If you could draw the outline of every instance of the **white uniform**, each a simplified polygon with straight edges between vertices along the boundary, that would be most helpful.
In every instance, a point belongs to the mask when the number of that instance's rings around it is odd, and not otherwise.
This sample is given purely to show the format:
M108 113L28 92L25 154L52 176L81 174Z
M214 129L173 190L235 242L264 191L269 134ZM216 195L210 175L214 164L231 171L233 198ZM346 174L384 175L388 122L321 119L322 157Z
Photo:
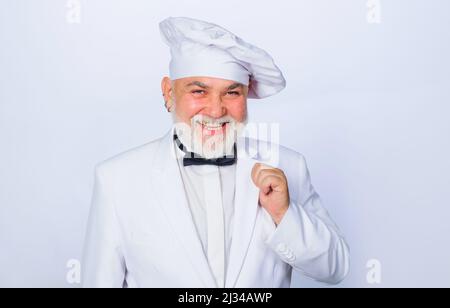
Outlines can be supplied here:
M82 278L84 287L183 287L220 287L217 277L218 259L209 260L207 242L202 235L206 223L194 212L188 200L176 156L172 129L165 137L117 156L99 165L96 170L95 188L85 247ZM234 204L231 215L224 209L225 243L227 243L227 229L230 233L229 246L225 245L224 287L290 287L292 268L314 279L329 283L338 283L346 276L349 266L349 251L344 239L321 204L319 197L311 184L307 167L303 156L289 149L253 140L241 138L238 142L238 157L236 166ZM251 179L251 170L256 162L266 163L283 170L287 176L291 201L289 209L277 228L270 216L258 203L259 191Z
M234 217L234 207L236 172L236 165L227 166L199 165L183 166L183 158L185 154L176 146L176 150L180 155L178 162L179 168L191 213L204 251L206 255L213 274L218 286L224 287L224 281L231 248Z

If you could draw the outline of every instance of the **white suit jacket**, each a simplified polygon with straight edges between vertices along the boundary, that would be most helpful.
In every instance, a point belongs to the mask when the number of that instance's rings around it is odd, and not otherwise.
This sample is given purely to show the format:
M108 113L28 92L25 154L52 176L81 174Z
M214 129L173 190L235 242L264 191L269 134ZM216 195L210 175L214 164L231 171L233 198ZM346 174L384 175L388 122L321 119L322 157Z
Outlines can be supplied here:
M194 225L185 194L174 151L173 129L162 138L114 157L97 166L94 192L85 245L82 278L84 287L217 287ZM340 282L347 274L349 266L349 255L348 248L341 234L321 204L319 197L311 184L308 170L303 156L287 148L247 138L240 138L238 142L238 157L236 171L235 219L233 235L225 287L253 288L290 287L292 268L316 280L332 284ZM291 201L288 211L277 228L269 215L258 203L259 191L251 179L251 170L258 161L283 170L287 176Z

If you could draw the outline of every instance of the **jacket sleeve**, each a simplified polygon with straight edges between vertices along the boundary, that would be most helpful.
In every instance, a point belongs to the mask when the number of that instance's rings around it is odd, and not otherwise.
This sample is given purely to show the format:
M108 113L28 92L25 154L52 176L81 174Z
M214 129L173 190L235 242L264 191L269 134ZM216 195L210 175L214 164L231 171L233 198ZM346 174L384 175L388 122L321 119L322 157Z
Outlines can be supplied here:
M113 201L113 186L108 184L108 180L113 180L104 176L101 167L97 167L95 174L95 181L90 214L89 217L82 266L82 279L83 287L88 288L120 288L124 286L125 272L125 264L122 252L119 226Z
M282 260L304 275L318 281L333 284L341 282L349 272L349 249L343 237L338 228L322 205L319 196L315 191L311 183L305 159L298 153L295 165L299 167L293 185L299 185L291 190L295 193L291 198L291 203L287 212L278 226L267 242L271 249L277 253Z

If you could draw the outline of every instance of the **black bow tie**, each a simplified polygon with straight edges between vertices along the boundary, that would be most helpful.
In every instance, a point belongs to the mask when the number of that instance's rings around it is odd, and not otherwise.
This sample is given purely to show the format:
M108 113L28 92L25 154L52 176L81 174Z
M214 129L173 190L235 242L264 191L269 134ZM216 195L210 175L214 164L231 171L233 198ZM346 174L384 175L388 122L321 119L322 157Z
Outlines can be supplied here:
M179 137L174 133L174 139L181 150L186 154L183 160L183 166L200 165L205 165L226 166L230 166L236 163L237 155L237 148L235 143L234 145L234 157L229 157L225 156L220 158L210 159L206 159L195 153L190 152L186 150L184 146L178 138Z

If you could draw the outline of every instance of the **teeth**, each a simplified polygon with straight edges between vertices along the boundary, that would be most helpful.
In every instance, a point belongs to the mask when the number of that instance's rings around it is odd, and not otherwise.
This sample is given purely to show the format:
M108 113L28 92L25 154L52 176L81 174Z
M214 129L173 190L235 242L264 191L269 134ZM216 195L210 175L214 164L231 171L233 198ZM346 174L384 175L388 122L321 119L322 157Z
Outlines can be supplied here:
M227 122L223 123L215 124L211 124L204 122L197 122L202 125L208 130L214 130L221 129L224 123L225 125L226 123Z

